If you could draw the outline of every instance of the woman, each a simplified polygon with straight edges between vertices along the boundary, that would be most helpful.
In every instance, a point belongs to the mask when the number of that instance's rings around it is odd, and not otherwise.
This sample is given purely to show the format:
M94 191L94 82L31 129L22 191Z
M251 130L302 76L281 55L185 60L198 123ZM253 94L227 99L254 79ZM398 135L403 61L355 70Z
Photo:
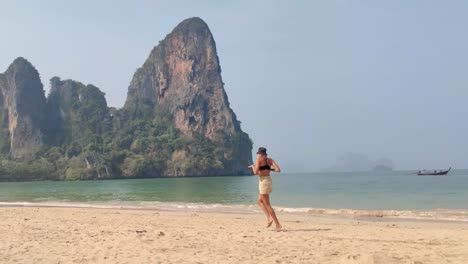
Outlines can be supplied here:
M281 231L282 226L280 224L276 216L275 212L271 206L270 202L269 195L272 191L272 180L270 174L270 170L278 173L281 172L280 168L276 162L272 159L267 157L266 148L260 147L257 153L256 163L249 166L253 171L253 173L259 176L259 195L257 201L260 206L267 217L267 227L270 227L274 221L276 228L274 229L278 232Z

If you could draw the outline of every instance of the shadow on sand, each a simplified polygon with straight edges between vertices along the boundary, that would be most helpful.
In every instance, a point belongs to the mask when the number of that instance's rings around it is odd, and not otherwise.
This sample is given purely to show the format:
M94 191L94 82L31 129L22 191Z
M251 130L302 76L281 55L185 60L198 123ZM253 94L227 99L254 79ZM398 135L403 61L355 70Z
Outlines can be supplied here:
M329 228L324 228L326 229L282 229L283 232L315 232L326 231L330 231L333 229Z

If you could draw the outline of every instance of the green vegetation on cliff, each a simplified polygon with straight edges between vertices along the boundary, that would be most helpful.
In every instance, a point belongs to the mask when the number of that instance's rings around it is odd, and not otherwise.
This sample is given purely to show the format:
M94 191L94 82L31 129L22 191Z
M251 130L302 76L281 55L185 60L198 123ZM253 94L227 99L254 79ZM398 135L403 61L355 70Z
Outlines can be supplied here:
M7 147L1 151L0 162L0 181L59 180L76 180L173 176L220 175L225 165L233 158L226 155L228 148L240 144L233 138L228 146L220 146L198 133L188 136L182 134L174 125L167 114L159 113L155 119L150 106L145 110L136 110L108 108L103 93L96 87L69 80L63 81L54 76L51 81L51 91L47 100L47 121L44 126L45 139L41 149L32 156L21 159L10 157ZM247 135L243 140L251 144Z

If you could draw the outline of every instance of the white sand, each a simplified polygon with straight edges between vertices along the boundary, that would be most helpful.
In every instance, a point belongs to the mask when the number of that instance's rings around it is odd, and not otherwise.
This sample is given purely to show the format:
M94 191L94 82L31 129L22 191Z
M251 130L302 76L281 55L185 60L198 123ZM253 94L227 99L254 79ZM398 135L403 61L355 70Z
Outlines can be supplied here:
M265 228L266 220L263 215L257 214L200 213L132 210L65 208L20 208L2 207L0 211L0 263L386 263L468 263L468 223L458 223L367 221L338 218L321 218L300 214L278 214L285 231L278 233Z

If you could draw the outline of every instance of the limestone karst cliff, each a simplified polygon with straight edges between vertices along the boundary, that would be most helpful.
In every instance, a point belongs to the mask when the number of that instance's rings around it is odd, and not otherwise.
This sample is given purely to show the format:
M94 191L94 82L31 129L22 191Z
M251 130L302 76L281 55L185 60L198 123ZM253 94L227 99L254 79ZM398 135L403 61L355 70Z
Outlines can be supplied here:
M185 135L193 135L193 133L199 133L217 144L224 146L224 155L228 170L246 173L245 164L251 163L251 154L252 144L248 136L241 130L239 121L229 105L221 75L221 69L216 49L216 45L211 32L207 25L202 19L196 17L184 20L154 48L142 67L137 70L128 89L128 95L125 108L136 113L140 111L152 111L154 116L161 115L168 116L179 130Z
M3 152L9 151L12 156L20 158L32 155L40 148L43 142L43 126L45 118L45 113L46 99L44 93L43 86L40 80L38 71L24 58L17 58L10 66L4 74L0 75L0 116L1 134L0 144Z
M182 22L153 49L142 67L137 70L129 86L127 99L123 108L108 107L104 94L97 87L55 77L50 80L50 90L47 100L38 72L30 63L22 58L16 59L4 74L0 74L0 181L33 180L81 180L86 179L197 176L246 175L252 172L246 167L252 163L251 153L252 143L248 135L241 130L240 123L230 106L224 87L214 39L206 23L201 18L190 18Z
M47 100L48 114L48 129L49 143L56 144L68 143L72 141L80 141L85 138L94 138L93 135L98 136L110 131L111 127L111 118L104 94L96 87L92 85L85 85L79 82L71 80L62 80L57 77L53 77L50 82L50 92ZM84 142L84 144L88 144L92 142Z

